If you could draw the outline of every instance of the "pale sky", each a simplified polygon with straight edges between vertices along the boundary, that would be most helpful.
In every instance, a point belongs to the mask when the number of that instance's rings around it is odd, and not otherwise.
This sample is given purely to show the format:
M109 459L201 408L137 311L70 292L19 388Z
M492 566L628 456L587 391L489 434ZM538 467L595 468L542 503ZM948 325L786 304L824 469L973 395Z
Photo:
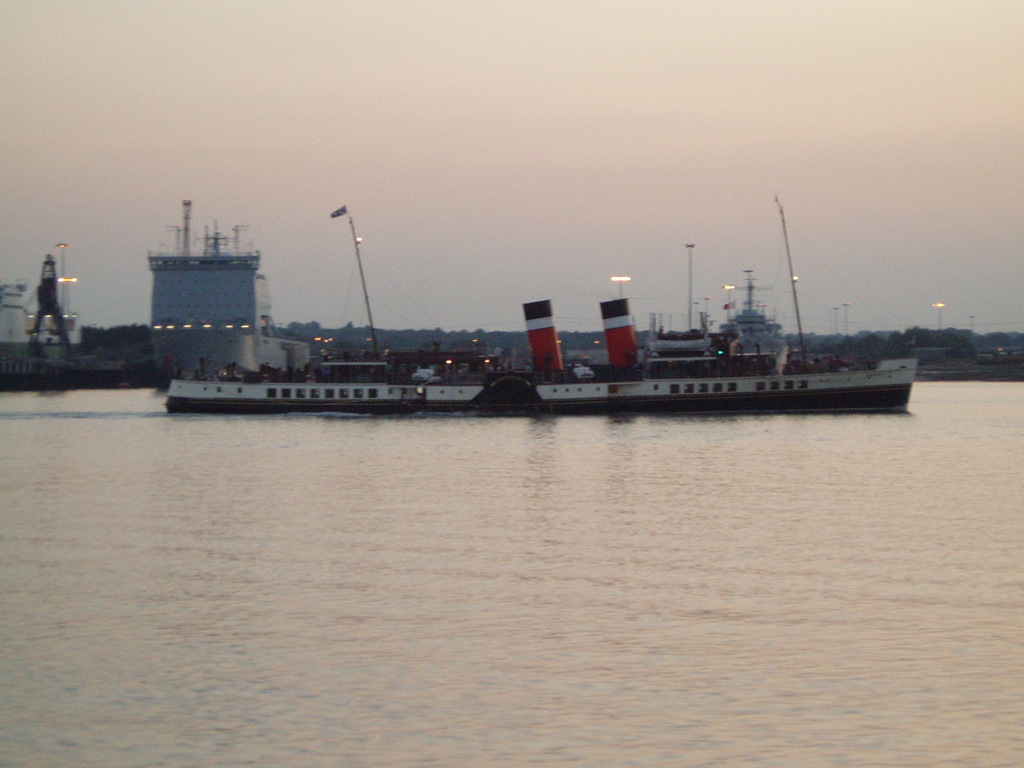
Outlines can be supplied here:
M193 199L193 227L246 225L272 289L276 322L365 323L347 221L328 214L344 203L355 217L377 326L521 330L523 302L551 298L559 329L599 330L599 301L619 296L611 275L631 275L626 292L641 330L653 311L681 326L688 304L686 243L694 243L694 299L721 314L724 283L742 284L744 269L754 270L764 300L789 332L795 331L775 194L785 206L805 331L830 333L845 302L850 332L936 325L940 301L943 326L1024 332L1024 3L1019 0L842 0L414 1L270 0L0 0L0 277L37 283L43 255L68 242L68 273L79 278L70 303L86 325L148 323L152 281L145 255L172 244L183 198Z

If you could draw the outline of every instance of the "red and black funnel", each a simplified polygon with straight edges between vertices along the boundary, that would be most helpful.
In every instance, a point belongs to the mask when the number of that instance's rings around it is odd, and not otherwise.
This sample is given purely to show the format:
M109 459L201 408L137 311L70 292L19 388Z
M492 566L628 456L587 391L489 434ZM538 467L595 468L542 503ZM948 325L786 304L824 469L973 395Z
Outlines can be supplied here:
M631 367L637 363L638 348L635 330L630 316L628 299L623 298L600 303L610 364L614 367Z
M564 368L556 329L554 325L552 306L550 300L544 300L524 304L523 306L534 369L541 371L562 371Z

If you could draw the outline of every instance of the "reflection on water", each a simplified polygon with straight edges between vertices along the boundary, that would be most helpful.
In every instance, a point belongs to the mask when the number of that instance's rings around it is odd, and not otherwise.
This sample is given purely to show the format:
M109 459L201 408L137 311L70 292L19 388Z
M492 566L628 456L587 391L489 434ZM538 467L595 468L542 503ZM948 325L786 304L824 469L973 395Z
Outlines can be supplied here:
M2 610L0 614L0 766L157 766L496 766L574 763L591 766L1012 766L1024 761L1021 623L1024 400L1021 385L917 384L909 415L572 418L272 418L166 417L150 392L0 396Z

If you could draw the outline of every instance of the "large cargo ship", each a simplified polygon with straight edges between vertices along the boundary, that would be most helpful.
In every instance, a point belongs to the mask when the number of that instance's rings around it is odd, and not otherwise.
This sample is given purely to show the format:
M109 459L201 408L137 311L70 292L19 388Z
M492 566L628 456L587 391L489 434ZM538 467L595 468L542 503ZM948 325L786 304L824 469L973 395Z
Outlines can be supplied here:
M186 199L183 203L183 224L178 230L178 248L171 253L148 253L149 266L153 274L152 311L152 335L157 364L172 376L188 372L199 372L202 376L239 371L258 371L263 367L285 370L301 369L309 362L308 344L283 337L273 323L267 279L259 273L260 251L241 249L239 241L240 227L235 227L233 241L216 230L203 236L201 252L191 253L191 201Z

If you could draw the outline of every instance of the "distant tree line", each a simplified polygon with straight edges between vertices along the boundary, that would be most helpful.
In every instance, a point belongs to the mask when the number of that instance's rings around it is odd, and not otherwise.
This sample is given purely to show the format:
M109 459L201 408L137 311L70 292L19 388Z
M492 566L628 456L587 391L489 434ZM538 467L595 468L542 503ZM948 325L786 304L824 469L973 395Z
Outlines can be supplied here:
M482 329L447 331L440 328L428 329L407 329L399 330L377 329L375 335L380 349L427 349L436 346L445 350L471 349L479 345L490 349L527 350L528 342L525 331L486 331ZM315 344L321 343L327 346L344 350L364 350L370 347L370 332L368 326L355 326L351 323L340 329L324 329L317 322L307 323L290 323L286 329L288 336ZM604 331L584 332L569 332L559 331L559 337L564 348L577 350L594 348L596 342L604 343Z
M950 328L941 330L913 327L904 331L864 332L849 336L838 334L829 335L807 334L805 340L810 354L838 354L849 357L874 358L896 358L912 355L919 349L942 349L947 357L970 359L980 352L990 352L996 349L1015 350L1019 353L1024 349L1024 333L1002 332L980 335L967 330ZM521 331L446 331L436 328L432 330L376 330L378 347L397 349L425 348L436 343L445 349L471 348L476 342L492 349L525 349L528 343L526 333ZM369 327L349 324L342 329L323 329L316 323L292 323L287 330L293 337L315 343L315 339L331 339L329 345L349 349L368 349ZM604 331L582 332L558 331L563 348L570 350L588 350L604 344ZM798 337L794 334L786 337L791 347L798 347ZM638 338L642 346L646 339L647 332L638 332Z
M861 332L852 336L811 334L804 335L809 354L831 354L867 358L892 358L910 355L921 349L937 349L950 358L972 359L980 353L990 354L999 349L1017 355L1024 354L1024 333L1006 332L979 334L963 329L931 329L913 327L904 331ZM488 349L517 350L524 354L529 345L525 331L446 330L434 329L375 330L379 349L428 349L434 347L447 350L471 349L478 345ZM152 360L151 333L148 325L127 325L108 328L82 326L80 350L84 353L118 357L133 362ZM315 322L289 324L283 331L290 337L311 343L313 350L324 348L353 351L370 349L369 327L348 324L342 328L328 329ZM582 351L604 347L604 331L597 330L590 332L558 332L564 349ZM797 347L797 336L788 335L790 346ZM647 332L637 333L641 346L645 341Z
M99 328L91 326L82 326L80 343L77 351L91 355L115 357L130 362L144 362L151 361L153 357L150 327L136 324L106 328Z
M1011 355L1024 355L1024 334L1012 332L997 332L986 334L976 334L966 329L930 329L919 327L913 327L901 332L862 332L852 336L838 335L812 335L805 337L809 352L873 358L891 358L911 355L921 350L936 350L946 357L958 359L972 359L981 354L991 354L998 351ZM795 337L790 337L791 343L796 344Z

